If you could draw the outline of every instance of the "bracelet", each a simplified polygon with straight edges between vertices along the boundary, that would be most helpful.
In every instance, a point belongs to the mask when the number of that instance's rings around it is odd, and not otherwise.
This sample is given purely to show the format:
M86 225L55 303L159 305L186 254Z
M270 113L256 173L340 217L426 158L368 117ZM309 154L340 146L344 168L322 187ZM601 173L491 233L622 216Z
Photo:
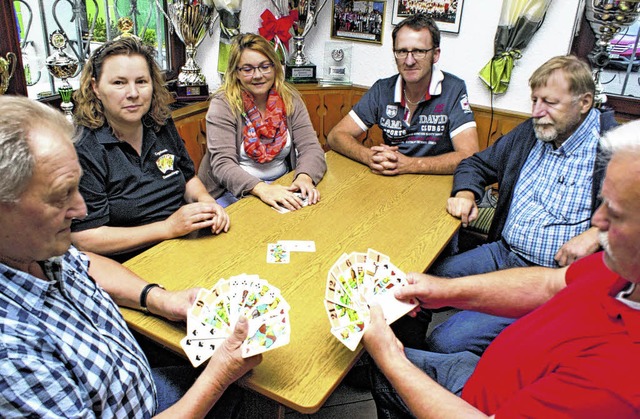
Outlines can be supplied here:
M147 284L142 290L140 296L140 308L145 314L149 314L149 311L147 305L147 297L149 293L152 289L157 287L162 289L166 289L162 285L155 283L150 283L152 284Z

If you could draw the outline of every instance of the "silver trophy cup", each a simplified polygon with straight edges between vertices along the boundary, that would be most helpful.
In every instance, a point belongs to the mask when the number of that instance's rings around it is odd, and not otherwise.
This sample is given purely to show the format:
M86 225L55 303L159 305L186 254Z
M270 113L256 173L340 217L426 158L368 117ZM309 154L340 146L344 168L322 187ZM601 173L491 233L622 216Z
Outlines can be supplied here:
M68 44L68 39L65 33L60 30L56 30L50 36L49 40L51 45L56 51L46 59L46 66L51 75L61 80L61 85L58 89L61 99L60 107L64 112L67 119L73 123L73 110L74 106L71 100L73 89L71 85L68 81L68 78L74 77L77 72L79 64L78 60L66 54L64 50Z
M295 83L316 82L316 66L309 61L304 52L304 40L306 36L315 24L319 13L326 3L327 0L322 1L321 5L317 0L289 0L289 9L298 11L298 19L293 23L294 35L292 38L294 47L287 62L285 75L287 80Z
M186 61L178 76L178 98L183 99L198 99L208 95L208 88L205 77L195 60L197 48L203 40L212 23L212 19L215 9L212 4L198 0L173 0L167 7L168 17L179 38L186 45Z
M593 68L592 74L596 85L596 96L594 100L596 107L601 107L607 100L603 87L600 81L600 76L603 68L609 64L610 58L610 43L613 37L624 27L631 25L638 17L640 13L640 0L631 0L627 1L613 0L587 0L586 5L586 18L595 34L596 38L595 46L588 56Z

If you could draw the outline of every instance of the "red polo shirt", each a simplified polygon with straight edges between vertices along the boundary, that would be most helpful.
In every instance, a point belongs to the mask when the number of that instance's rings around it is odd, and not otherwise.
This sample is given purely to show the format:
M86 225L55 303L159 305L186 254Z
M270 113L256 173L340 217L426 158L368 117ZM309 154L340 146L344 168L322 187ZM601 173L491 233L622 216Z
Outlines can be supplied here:
M516 322L502 332L488 348L465 387L461 397L488 414L494 414L498 417L526 417L545 418L568 417L608 417L623 418L640 416L640 311L629 307L615 298L616 294L629 283L605 267L602 253L597 253L573 263L565 275L568 286L547 303Z

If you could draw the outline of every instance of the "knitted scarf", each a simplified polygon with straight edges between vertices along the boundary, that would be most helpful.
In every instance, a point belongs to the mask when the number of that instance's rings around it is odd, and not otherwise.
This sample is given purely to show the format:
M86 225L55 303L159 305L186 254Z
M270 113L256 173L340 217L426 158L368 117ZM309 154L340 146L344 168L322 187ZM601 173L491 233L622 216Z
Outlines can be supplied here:
M287 129L285 109L283 100L273 88L269 92L267 100L265 116L262 116L256 106L254 98L249 92L243 91L242 96L244 111L242 115L245 119L245 125L243 129L243 144L245 152L250 158L259 163L263 163L271 161L280 153L286 142L287 136ZM260 139L265 139L269 141L264 142Z

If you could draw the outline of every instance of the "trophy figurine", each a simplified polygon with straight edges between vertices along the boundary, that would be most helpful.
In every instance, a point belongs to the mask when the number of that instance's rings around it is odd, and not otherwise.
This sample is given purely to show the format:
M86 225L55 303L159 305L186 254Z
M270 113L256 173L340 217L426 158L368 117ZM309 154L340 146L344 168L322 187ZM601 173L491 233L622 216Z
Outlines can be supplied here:
M304 41L305 37L316 23L317 16L326 3L326 0L318 7L318 0L289 0L289 9L298 11L298 19L293 22L294 35L293 37L294 47L286 66L285 75L287 80L294 83L312 83L316 82L316 66L309 61L304 53Z
M167 16L181 41L186 45L186 61L178 76L177 93L179 100L201 100L206 99L209 93L205 77L195 60L197 48L203 40L212 23L214 8L211 1L193 0L174 0L167 5L168 15Z
M78 69L78 60L67 55L64 51L68 44L68 39L65 33L60 30L56 30L50 36L49 40L50 44L56 51L46 59L46 66L51 75L61 80L62 84L58 89L62 102L60 106L68 120L73 123L73 115L72 111L74 106L71 100L73 89L67 79L73 77L76 73Z
M589 54L589 59L593 68L592 72L596 88L596 95L594 99L595 106L599 108L603 106L607 99L602 85L600 81L600 76L603 69L609 64L610 60L609 50L611 40L622 28L630 25L637 19L640 12L640 0L630 0L626 1L614 0L587 0L586 7L586 17L597 39L594 48Z
M0 56L0 95L2 95L8 90L9 84L14 72L16 67L17 59L16 55L12 52L7 52L6 59Z

